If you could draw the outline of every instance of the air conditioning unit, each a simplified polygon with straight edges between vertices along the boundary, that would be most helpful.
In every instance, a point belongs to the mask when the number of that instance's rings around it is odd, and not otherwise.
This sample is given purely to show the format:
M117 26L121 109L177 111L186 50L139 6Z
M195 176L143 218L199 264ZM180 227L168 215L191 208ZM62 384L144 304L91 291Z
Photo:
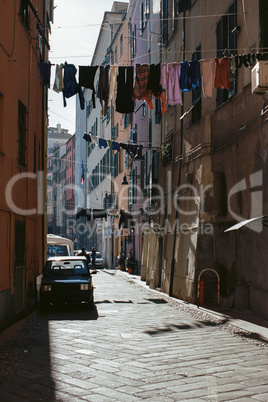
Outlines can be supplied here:
M252 93L259 94L265 93L268 89L268 60L266 61L258 61L251 71L251 73Z

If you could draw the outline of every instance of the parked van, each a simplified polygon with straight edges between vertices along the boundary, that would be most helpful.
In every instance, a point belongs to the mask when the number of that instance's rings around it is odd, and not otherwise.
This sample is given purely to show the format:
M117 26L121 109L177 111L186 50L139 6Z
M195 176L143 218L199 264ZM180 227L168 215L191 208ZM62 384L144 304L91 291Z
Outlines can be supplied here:
M74 254L74 243L72 240L56 235L52 234L48 234L47 237L47 258L57 256L73 256Z

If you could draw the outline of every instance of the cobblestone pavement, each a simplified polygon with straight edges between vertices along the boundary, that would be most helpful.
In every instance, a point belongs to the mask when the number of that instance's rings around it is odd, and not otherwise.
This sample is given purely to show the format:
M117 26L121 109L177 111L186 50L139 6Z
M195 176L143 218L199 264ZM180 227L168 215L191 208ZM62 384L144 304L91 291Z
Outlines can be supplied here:
M165 295L148 290L118 271L100 270L94 277L96 310L91 311L81 308L66 308L62 310L53 310L44 315L35 312L12 331L7 331L0 336L0 379L1 401L36 401L40 400L81 401L133 401L144 400L158 402L181 401L268 401L268 340L234 327L227 320L210 315L186 305L179 303Z

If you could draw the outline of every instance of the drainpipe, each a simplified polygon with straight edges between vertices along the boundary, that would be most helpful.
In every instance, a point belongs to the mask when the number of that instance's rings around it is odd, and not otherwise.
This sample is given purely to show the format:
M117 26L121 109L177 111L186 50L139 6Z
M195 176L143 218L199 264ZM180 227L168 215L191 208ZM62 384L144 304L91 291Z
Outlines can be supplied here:
M171 264L170 284L169 289L169 296L172 296L174 276L175 264L175 256L176 242L178 226L178 220L179 212L178 214L179 200L179 194L178 195L176 206L175 221L175 226L173 238L173 246ZM183 119L181 119L180 130L180 144L179 159L178 182L178 188L180 188L181 184L182 161L183 157ZM185 10L183 13L183 60L185 60L185 33L186 29ZM184 112L184 92L182 92L181 116L183 116Z

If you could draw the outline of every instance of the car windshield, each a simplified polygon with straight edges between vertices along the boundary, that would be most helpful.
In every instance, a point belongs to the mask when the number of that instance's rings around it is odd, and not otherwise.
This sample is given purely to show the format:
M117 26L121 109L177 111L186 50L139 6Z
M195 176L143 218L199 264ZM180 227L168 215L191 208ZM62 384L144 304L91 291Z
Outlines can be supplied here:
M98 252L96 252L96 258L102 258L101 254Z
M45 274L50 275L82 275L89 274L89 272L86 261L82 260L63 260L59 261L48 261L45 268Z
M57 256L68 256L69 254L68 248L67 245L47 245L47 258Z

